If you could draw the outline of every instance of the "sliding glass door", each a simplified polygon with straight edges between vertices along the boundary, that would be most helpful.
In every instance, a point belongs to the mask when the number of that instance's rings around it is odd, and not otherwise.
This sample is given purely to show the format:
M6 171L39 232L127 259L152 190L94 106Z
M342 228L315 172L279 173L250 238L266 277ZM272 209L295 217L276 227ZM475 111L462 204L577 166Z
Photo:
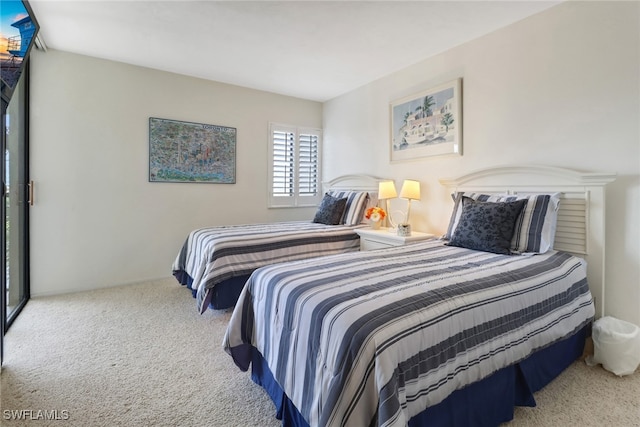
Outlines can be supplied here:
M4 158L0 167L4 184L1 208L4 225L2 233L2 247L4 251L4 260L1 273L2 291L2 334L4 334L29 298L28 239L28 206L31 199L30 194L33 189L28 183L28 74L28 68L22 75L7 106L3 100L2 131L2 150ZM0 337L0 358L2 353L2 337Z

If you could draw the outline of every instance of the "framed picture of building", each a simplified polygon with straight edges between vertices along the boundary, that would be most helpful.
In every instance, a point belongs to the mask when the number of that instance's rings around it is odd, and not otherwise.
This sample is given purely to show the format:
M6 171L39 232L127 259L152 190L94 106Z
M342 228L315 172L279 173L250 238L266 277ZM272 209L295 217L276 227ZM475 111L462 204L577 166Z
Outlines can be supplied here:
M390 103L391 128L390 147L390 162L409 160L421 157L449 154L462 155L462 112L461 99L462 79L457 79Z
M223 126L188 122L150 117L149 122L149 182L211 183L234 184L236 179L236 128Z

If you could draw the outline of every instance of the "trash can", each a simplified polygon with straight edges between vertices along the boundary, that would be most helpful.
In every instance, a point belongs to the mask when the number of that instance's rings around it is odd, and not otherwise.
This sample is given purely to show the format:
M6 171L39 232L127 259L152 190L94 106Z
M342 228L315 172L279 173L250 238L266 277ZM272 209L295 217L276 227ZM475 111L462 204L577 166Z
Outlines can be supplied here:
M619 376L630 375L637 369L640 364L640 327L628 322L608 316L604 316L594 322L592 330L592 335L594 347L594 355L587 358L586 363L591 366L598 364L602 364L603 368Z

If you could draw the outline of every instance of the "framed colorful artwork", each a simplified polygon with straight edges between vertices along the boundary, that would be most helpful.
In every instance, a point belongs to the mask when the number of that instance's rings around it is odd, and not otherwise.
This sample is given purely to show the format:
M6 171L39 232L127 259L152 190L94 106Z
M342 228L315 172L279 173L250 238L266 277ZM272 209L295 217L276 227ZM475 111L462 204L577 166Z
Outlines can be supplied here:
M457 79L390 103L391 124L390 151L390 162L409 160L421 157L449 154L462 155L462 114L461 97L462 79Z
M236 177L236 128L217 125L203 124L150 117L149 122L149 182L171 182L214 183L234 184Z

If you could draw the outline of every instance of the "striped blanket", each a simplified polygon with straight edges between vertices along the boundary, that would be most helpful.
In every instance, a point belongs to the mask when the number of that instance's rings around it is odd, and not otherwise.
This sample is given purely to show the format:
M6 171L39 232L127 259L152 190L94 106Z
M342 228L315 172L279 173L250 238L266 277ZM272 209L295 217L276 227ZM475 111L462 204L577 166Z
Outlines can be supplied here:
M572 334L593 320L594 309L586 278L586 266L582 259L555 251L533 256L500 255L447 246L437 239L401 247L318 258L264 267L255 271L247 283L234 310L223 343L224 348L242 370L249 369L252 346L262 354L277 382L311 426L405 426L411 417L440 402L453 392L523 359L532 353Z
M341 225L327 225L304 221L292 221L275 223L212 227L194 230L188 236L172 266L173 275L180 279L185 273L192 279L191 288L196 291L197 304L201 313L207 310L211 295L211 290L218 284L230 278L249 274L258 267L275 263L359 250L359 237L354 230L364 225L353 226Z

